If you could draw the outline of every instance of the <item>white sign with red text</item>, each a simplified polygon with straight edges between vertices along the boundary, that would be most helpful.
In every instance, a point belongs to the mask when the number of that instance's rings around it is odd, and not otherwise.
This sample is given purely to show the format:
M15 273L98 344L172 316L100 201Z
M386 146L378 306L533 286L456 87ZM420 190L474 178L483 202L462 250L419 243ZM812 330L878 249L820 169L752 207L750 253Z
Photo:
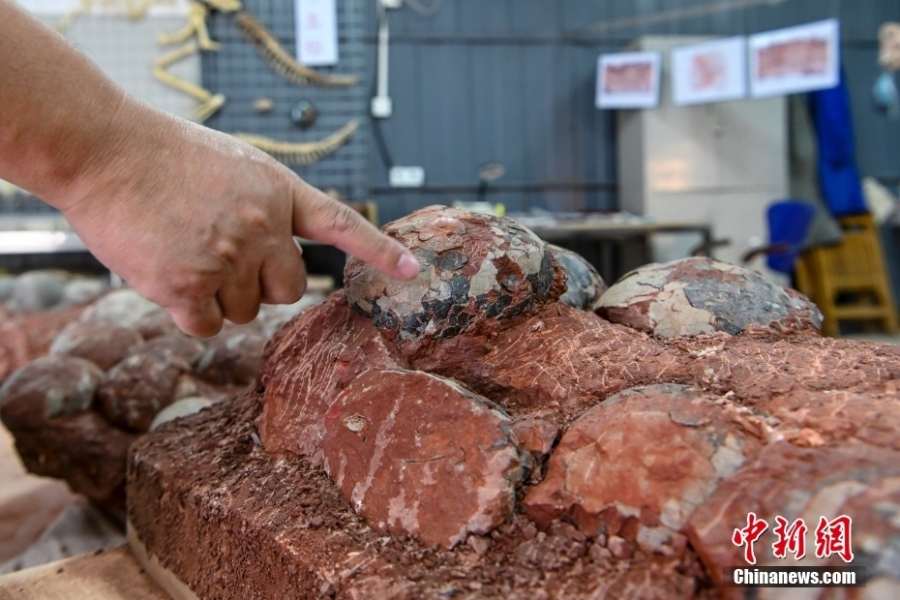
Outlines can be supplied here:
M814 533L814 551L817 558L826 559L834 555L839 557L846 563L851 563L854 558L852 546L852 518L846 515L841 515L830 520L823 516L819 518ZM808 527L803 519L799 518L792 522L779 515L775 517L776 524L772 531L777 540L771 545L774 558L785 559L790 554L799 561L806 555L806 538ZM754 545L769 528L769 523L759 517L753 512L748 513L746 526L734 529L731 543L744 549L744 559L747 564L755 565L757 561Z
M297 60L301 63L308 66L318 66L333 65L338 62L338 44L337 13L335 0L296 0L295 7L295 14L297 49Z

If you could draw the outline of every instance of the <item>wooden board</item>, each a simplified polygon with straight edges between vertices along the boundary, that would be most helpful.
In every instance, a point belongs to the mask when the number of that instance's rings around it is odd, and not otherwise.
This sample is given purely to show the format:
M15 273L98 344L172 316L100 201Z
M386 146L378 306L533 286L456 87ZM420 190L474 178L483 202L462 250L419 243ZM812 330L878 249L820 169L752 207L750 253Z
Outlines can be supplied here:
M0 577L0 600L169 600L168 596L154 584L135 560L127 546L123 545L110 550L55 562L10 574Z

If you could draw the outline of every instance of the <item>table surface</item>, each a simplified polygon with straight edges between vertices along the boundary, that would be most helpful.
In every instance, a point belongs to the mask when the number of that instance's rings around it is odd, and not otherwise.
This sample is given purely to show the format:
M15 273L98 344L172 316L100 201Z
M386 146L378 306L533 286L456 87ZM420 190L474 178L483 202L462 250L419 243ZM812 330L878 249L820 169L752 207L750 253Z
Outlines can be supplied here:
M56 230L40 230L4 231L0 230L0 255L25 254L40 254L74 252L88 252L88 248L75 232L70 231ZM297 238L302 246L311 246L322 245L318 242Z
M0 577L0 600L170 600L168 596L145 574L127 546L123 545L109 550L46 564L6 575Z
M606 238L624 235L643 235L656 233L681 232L696 232L707 236L711 235L712 226L709 222L691 221L638 221L634 222L611 220L587 220L576 222L566 222L545 226L535 226L530 228L535 234L544 239L552 238L578 236L602 238Z

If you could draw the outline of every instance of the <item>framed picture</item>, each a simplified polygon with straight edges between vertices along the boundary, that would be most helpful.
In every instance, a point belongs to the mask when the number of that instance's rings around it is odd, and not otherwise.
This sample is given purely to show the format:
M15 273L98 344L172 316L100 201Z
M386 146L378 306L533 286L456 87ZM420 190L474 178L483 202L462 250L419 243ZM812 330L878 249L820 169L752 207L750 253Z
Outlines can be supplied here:
M671 78L674 104L679 106L703 103L727 101L743 98L747 95L746 56L747 41L744 36L730 38L675 48L671 53Z
M804 92L837 86L839 79L839 23L836 18L804 25L757 34L749 37L750 71L750 87L753 98Z
M628 52L622 53L601 55L598 60L598 71L596 95L596 106L600 109L652 108L658 105L661 55L657 52Z

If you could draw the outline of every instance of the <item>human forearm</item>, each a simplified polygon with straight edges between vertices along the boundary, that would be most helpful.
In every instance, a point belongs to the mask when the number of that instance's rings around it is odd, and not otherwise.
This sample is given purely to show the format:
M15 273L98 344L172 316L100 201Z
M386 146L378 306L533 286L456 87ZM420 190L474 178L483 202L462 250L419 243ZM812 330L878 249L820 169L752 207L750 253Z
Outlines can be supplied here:
M288 303L296 301L305 289L305 270L293 234L334 245L370 263L391 276L408 279L418 275L418 263L400 244L377 231L358 214L300 180L294 173L262 152L232 137L167 114L134 99L106 78L89 60L68 46L64 40L6 0L0 0L0 177L22 186L60 209L97 258L150 299L168 308L180 327L191 334L211 335L220 329L223 317L240 323L253 319L261 302Z
M0 177L7 179L32 192L61 209L75 201L83 180L94 169L100 170L113 153L117 132L112 124L126 97L123 91L108 79L88 58L72 49L64 38L43 25L10 0L0 0Z

